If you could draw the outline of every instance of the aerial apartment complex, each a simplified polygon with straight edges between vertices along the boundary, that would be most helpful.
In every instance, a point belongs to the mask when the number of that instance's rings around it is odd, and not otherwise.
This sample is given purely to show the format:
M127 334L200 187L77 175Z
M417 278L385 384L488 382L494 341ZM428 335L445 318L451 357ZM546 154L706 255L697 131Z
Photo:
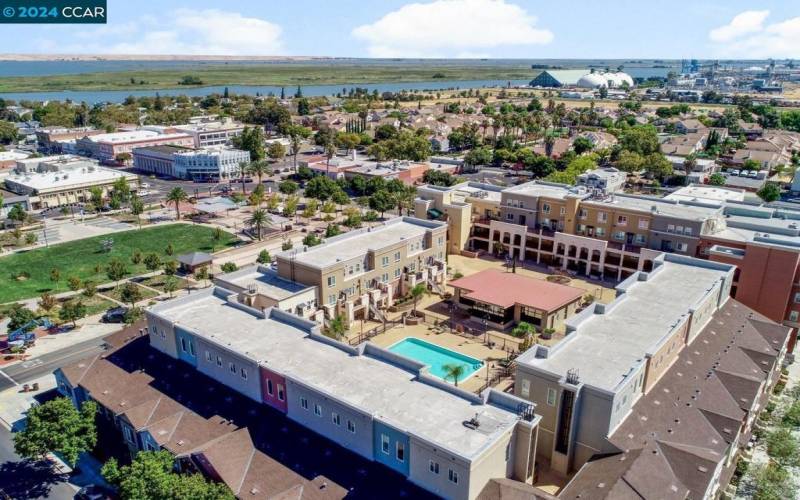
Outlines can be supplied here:
M325 311L326 319L341 315L348 323L358 319L376 318L379 322L384 319L380 308L391 306L396 298L405 294L418 283L424 283L436 291L442 291L446 281L446 223L409 217L398 217L374 226L352 231L327 239L323 245L287 250L276 255L279 277L316 288L318 305Z
M490 389L479 395L463 391L427 373L426 365L365 342L353 348L321 334L319 324L273 308L261 310L240 303L236 293L217 286L151 307L146 313L151 346L171 357L182 360L208 376L255 401L274 408L292 420L367 459L379 463L407 477L411 482L444 498L475 499L492 478L510 478L530 484L533 477L538 416L534 413L535 405L517 397Z
M508 255L522 261L600 279L622 281L636 272L651 270L655 257L664 252L735 264L738 268L734 277L732 292L734 297L774 321L797 328L800 322L800 211L783 204L766 204L744 200L740 191L704 186L690 186L665 197L641 196L616 193L602 193L581 187L533 181L508 188L470 182L449 187L425 186L418 188L414 211L417 217L448 221L448 251L471 253L481 251Z
M754 420L765 405L778 378L791 330L775 323L729 296L734 279L735 266L665 253L654 260L651 272L638 271L617 287L617 299L608 304L595 303L567 322L567 336L554 346L537 345L517 358L515 395L536 403L541 419L537 451L540 461L566 476L578 472L558 497L562 498L621 498L635 493L642 498L712 498L730 479L738 452L748 443Z

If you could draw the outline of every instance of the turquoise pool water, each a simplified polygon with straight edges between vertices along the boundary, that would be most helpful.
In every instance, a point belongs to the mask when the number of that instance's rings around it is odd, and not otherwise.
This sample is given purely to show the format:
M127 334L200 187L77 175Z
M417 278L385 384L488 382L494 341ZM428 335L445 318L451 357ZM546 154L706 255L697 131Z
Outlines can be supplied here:
M445 378L446 374L445 366L451 364L464 366L464 371L457 381L461 382L483 366L483 362L479 360L419 339L409 337L390 346L390 351L418 361L429 366L429 373L434 376L452 382L452 378Z

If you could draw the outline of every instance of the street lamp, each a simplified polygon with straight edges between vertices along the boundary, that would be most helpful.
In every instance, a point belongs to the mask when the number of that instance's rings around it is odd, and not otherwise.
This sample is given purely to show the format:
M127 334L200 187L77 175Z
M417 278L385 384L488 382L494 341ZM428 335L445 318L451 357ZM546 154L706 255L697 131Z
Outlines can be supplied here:
M483 327L484 331L484 342L487 346L488 344L488 322L485 316L482 320Z

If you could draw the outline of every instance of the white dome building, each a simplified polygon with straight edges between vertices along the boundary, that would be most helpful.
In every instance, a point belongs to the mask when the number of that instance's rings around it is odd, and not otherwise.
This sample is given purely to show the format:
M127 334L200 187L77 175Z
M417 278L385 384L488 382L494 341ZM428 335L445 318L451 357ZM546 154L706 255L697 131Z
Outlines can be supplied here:
M578 87L590 89L596 89L601 87L614 88L618 88L623 87L626 82L629 87L635 86L631 76L625 73L620 72L612 73L596 73L588 73L580 78L576 84Z

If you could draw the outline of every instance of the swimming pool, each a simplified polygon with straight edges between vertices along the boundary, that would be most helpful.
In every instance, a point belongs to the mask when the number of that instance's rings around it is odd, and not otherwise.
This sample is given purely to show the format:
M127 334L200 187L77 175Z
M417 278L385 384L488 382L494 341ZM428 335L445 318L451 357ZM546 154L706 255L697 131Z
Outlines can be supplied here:
M429 366L429 374L451 382L452 378L446 378L446 371L444 367L451 364L464 366L464 372L457 380L461 382L469 377L483 366L483 362L479 360L417 338L409 337L394 344L387 349L392 352L416 360Z

